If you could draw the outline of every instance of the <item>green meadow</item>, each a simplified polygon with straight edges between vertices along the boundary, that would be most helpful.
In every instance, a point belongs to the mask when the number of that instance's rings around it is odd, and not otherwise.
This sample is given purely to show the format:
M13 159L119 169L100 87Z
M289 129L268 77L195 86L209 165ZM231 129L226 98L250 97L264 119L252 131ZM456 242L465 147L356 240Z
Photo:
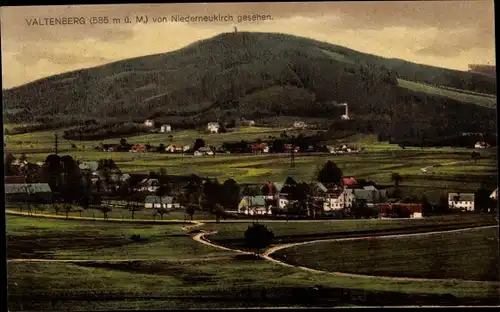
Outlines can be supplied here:
M498 227L467 231L453 232L411 237L332 242L321 242L294 247L278 251L276 256L290 263L332 272L340 272L384 276L427 278L448 278L472 280L498 281L499 277L498 236Z
M474 92L470 92L462 90L452 88L442 87L433 86L422 83L410 81L402 79L398 79L399 86L416 92L422 92L427 94L436 95L449 98L467 103L470 103L491 108L495 108L497 105L497 101L496 97L489 94L485 94Z
M192 240L188 234L181 229L181 225L150 225L124 224L94 221L76 221L7 216L7 258L83 259L87 262L8 262L9 308L13 310L113 310L139 308L208 308L259 306L307 306L312 305L339 306L352 305L352 302L341 301L336 292L338 288L377 293L389 291L409 296L431 295L451 295L457 298L475 298L481 300L495 297L499 286L474 282L421 281L413 282L319 274L307 272L203 245ZM312 286L321 287L332 294L325 297L312 298L305 296ZM131 234L140 235L141 240L131 240ZM289 223L288 227L292 228L294 223Z

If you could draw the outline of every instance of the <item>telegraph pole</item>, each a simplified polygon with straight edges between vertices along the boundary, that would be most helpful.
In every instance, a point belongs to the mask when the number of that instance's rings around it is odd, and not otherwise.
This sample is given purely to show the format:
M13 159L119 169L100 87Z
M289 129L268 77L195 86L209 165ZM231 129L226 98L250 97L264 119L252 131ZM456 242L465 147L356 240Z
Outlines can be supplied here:
M291 150L291 157L290 161L291 161L290 165L293 169L295 166L295 155L293 147Z
M58 135L56 132L55 137L55 143L54 141L55 145L55 153L57 156L58 152Z

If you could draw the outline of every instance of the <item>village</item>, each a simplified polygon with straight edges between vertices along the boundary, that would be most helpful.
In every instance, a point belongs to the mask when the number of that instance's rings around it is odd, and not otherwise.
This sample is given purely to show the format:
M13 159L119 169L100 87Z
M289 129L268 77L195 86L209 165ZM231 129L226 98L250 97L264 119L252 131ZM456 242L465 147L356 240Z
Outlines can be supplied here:
M103 211L114 209L124 209L132 211L143 209L152 211L162 215L169 211L182 211L192 216L195 211L205 211L218 217L245 218L404 218L421 218L431 214L461 212L492 212L496 204L498 188L489 197L490 203L486 204L484 200L484 189L478 200L475 193L449 193L446 203L433 204L424 199L410 199L391 194L384 189L377 188L375 181L342 176L335 164L329 161L324 166L316 181L296 181L291 177L279 182L265 181L259 184L238 184L230 178L222 184L209 178L202 178L195 176L168 176L163 169L158 173L152 172L147 175L123 173L111 159L82 162L75 161L69 156L49 155L45 163L30 164L24 157L17 159L8 153L5 160L7 167L5 181L7 203L21 205L21 209L26 206L52 205L67 207L55 210L70 210L77 206L86 209L92 208ZM393 179L397 186L399 176L394 173ZM77 177L69 183L68 176ZM78 195L65 194L65 192L73 192ZM64 165L54 165L54 161ZM81 189L85 191L75 192Z

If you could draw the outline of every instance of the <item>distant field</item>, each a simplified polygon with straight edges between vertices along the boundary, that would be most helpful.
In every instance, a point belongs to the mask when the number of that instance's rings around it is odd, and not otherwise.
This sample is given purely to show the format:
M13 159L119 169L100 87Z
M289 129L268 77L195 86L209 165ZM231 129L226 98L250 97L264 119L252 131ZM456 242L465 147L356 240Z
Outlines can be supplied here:
M437 87L411 81L400 79L398 78L399 86L413 91L419 92L446 97L463 102L470 103L492 108L496 108L497 104L497 99L489 94L474 93L457 89Z
M479 215L451 215L447 216L440 216L417 219L385 220L381 219L351 220L318 221L316 222L296 222L292 221L279 223L262 220L258 222L264 224L275 233L275 239L274 243L283 243L296 242L337 237L340 235L354 234L359 232L360 236L364 232L368 235L370 231L405 229L409 231L413 228L417 231L421 231L427 228L439 227L444 225L449 226L463 226L461 227L484 225L494 225L496 222L493 216L487 215L483 216ZM233 246L241 248L245 231L252 222L246 223L213 223L204 225L202 228L208 231L217 231L217 233L209 236L209 239L224 245Z
M179 225L139 225L110 223L95 221L69 221L7 216L6 225L8 258L44 258L95 259L85 263L8 262L9 310L109 310L165 308L208 308L259 306L340 306L353 304L339 298L339 288L365 291L378 298L386 291L392 303L398 298L407 304L413 303L421 297L427 298L429 294L451 295L460 298L495 298L499 287L471 282L458 283L432 282L407 282L358 278L313 274L297 269L282 266L262 260L252 260L194 242L182 232ZM318 297L306 295L313 285L323 287L326 293ZM130 239L131 234L140 234L143 241L134 242ZM135 259L148 259L145 261L131 261ZM98 259L109 259L99 263Z
M284 249L277 252L277 257L282 258L286 256L286 262L327 271L353 273L381 276L416 277L425 278L451 278L471 280L499 280L498 228L492 228L469 231L438 234L434 235L393 239L376 239L352 241L316 243Z

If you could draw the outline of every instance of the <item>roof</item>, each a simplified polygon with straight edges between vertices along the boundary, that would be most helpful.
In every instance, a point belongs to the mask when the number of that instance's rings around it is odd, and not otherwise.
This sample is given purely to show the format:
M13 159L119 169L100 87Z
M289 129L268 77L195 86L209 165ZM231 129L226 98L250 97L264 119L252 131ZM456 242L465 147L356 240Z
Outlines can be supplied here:
M78 166L82 170L88 169L92 171L96 171L98 169L99 165L97 161L91 161L87 162L84 162Z
M122 180L126 180L131 179L131 176L128 174L122 174L120 178Z
M203 152L211 152L212 150L210 148L206 147L200 147L198 150L198 151Z
M246 196L241 200L245 200L247 201L249 206L265 206L266 204L265 200L265 196Z
M363 199L367 201L367 202L371 202L383 198L387 197L387 191L385 190L373 190L359 189L356 189L352 190L353 193L357 199Z
M333 190L327 194L330 196L328 197L333 198L338 198L343 192L343 190Z
M342 178L342 180L343 184L348 186L352 186L357 184L357 182L354 178L350 177L346 178Z
M317 182L319 183L316 183L316 187L320 190L324 192L327 192L328 190L321 182Z
M30 184L6 184L5 187L5 194L19 194L40 193L50 193L52 192L50 187L49 184L45 183L32 183Z
M145 201L145 203L166 204L172 204L173 198L174 197L168 196L156 196L152 195L150 196L146 196Z
M26 183L26 180L24 176L5 176L5 184L22 184Z
M207 126L220 126L218 122L209 122Z
M138 184L143 185L147 185L151 186L154 183L159 183L158 179L146 178L144 179Z
M474 194L472 193L449 193L448 196L449 200L458 201L474 201Z
M491 193L490 198L496 199L498 195L498 188L496 189Z
M374 190L378 190L372 185L367 186L363 187L364 190L369 190L373 191Z

